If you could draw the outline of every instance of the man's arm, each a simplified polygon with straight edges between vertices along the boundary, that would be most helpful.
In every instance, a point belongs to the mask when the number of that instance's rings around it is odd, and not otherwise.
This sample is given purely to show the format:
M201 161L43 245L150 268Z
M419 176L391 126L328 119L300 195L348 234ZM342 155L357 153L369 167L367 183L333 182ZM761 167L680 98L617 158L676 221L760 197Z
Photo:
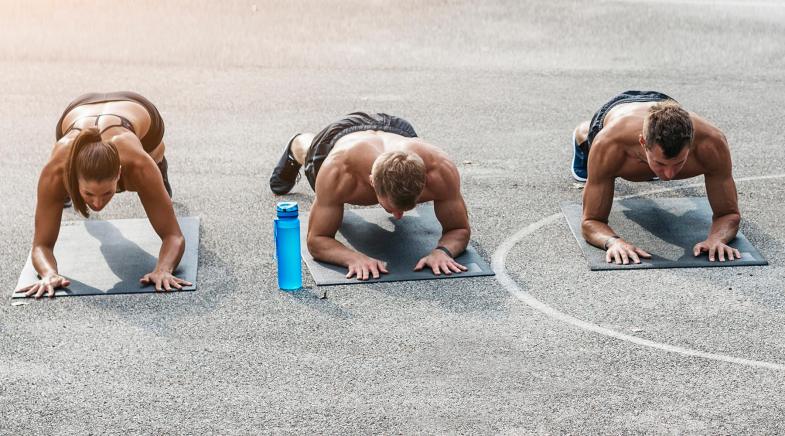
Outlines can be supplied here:
M616 174L623 164L625 157L622 151L608 143L611 139L607 139L602 131L593 144L589 154L588 167L588 176L583 195L583 213L581 229L584 239L593 246L606 250L606 262L614 261L618 264L628 264L631 260L635 263L640 263L640 257L649 258L650 254L623 240L608 224L608 219L613 203Z
M715 256L721 261L741 258L740 251L726 245L736 237L740 222L736 187L732 175L732 164L729 148L724 135L718 131L711 134L704 144L696 144L696 150L697 156L706 169L705 178L705 185L709 202L713 212L712 224L707 239L694 247L694 255L698 256L702 252L708 252L710 262L715 261Z
M322 166L318 178L316 196L310 212L307 239L307 246L310 253L316 260L346 267L348 271L346 278L356 276L358 280L366 280L370 278L378 278L381 273L388 273L385 263L362 254L347 247L335 239L335 235L342 224L344 210L343 193L353 191L355 182L351 176L341 172L341 168Z
M454 261L454 257L460 255L467 247L471 233L466 206L460 190L460 176L457 169L452 162L445 161L437 174L432 175L429 181L433 190L441 195L434 200L434 212L442 227L442 235L437 245L428 255L418 261L414 269L419 270L426 266L430 267L435 275L443 273L448 274L455 272L467 271L466 267Z
M329 199L324 200L317 194L309 214L309 219L307 241L308 250L316 260L346 267L355 256L357 252L348 248L334 238L343 220L344 207L342 203L332 203Z

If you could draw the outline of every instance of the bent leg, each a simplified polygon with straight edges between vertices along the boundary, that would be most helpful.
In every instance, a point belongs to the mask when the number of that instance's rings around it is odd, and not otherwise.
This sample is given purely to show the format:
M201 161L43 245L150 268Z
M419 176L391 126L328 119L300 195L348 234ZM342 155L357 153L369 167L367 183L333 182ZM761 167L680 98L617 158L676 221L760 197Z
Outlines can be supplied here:
M165 157L165 151L166 147L162 140L159 145L154 149L148 153L151 157L156 163L161 173L163 180L165 189L167 192L170 198L172 198L172 189L170 183L168 179L168 163Z
M292 156L300 165L304 164L306 157L311 145L315 135L311 133L301 133L296 136L292 142L290 151L291 151Z
M156 163L160 163L164 157L165 149L166 149L165 145L163 141L162 140L158 146L148 153Z
M574 131L575 142L578 144L584 143L588 138L590 123L588 120L583 122L576 127Z
M314 135L309 133L297 134L289 140L283 154L276 165L270 178L270 187L273 193L279 195L283 195L289 193L297 183L298 179L299 171L305 161L312 139L313 141Z
M588 138L590 123L588 120L578 125L573 132L573 143L569 145L573 148L573 157L571 167L571 174L576 181L585 182L588 176L588 170L587 166L588 162Z

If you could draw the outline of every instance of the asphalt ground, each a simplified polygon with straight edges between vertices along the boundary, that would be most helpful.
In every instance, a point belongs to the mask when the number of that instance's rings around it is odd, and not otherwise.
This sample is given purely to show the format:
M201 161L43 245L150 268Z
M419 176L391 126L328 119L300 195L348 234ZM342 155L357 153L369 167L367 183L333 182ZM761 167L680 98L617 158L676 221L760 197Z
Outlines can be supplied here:
M782 104L785 87L785 4L775 1L532 1L480 2L293 1L289 2L1 2L0 7L0 200L0 283L7 300L0 307L0 434L402 433L785 433L785 340L783 178L760 178L783 174ZM502 270L498 277L331 287L325 300L311 282L298 294L282 293L276 287L271 223L275 198L266 181L291 133L315 130L353 110L382 111L409 119L422 137L445 148L459 166L476 244ZM137 90L157 104L163 116L177 214L202 217L198 291L178 294L64 298L12 307L10 296L31 245L36 179L52 145L55 124L67 102L84 91ZM568 173L570 131L612 95L626 89L662 90L723 128L731 145L745 233L771 263L766 267L590 272L559 211L559 202L581 198ZM617 195L702 196L701 178L681 182L617 183ZM123 193L97 219L145 217L138 200ZM303 179L289 197L308 209L314 196Z

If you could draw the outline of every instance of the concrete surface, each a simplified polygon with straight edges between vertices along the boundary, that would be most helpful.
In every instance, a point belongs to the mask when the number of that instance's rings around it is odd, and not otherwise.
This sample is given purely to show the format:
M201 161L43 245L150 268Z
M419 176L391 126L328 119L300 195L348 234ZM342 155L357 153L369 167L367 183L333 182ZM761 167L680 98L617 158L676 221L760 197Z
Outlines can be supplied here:
M602 328L659 343L773 364L763 367L669 352L576 327L533 307L494 278L336 287L322 300L314 287L295 295L276 290L271 223L275 199L266 182L286 140L295 131L316 130L351 110L383 111L408 118L423 137L443 146L459 164L476 242L491 255L515 232L559 211L559 202L581 197L568 175L570 131L616 92L631 88L662 90L719 125L728 134L737 178L783 174L782 97L785 90L785 5L777 1L477 1L390 2L374 1L210 2L0 2L0 199L0 281L7 303L0 305L0 434L494 433L507 434L552 433L785 433L785 371L775 366L785 363L783 178L753 179L738 183L745 233L771 264L765 268L589 272L564 221L546 223L509 248L505 269L520 291L559 311ZM66 104L81 92L134 89L156 102L166 121L170 173L178 214L202 217L199 291L177 294L66 298L13 307L9 296L31 246L36 179L53 143L55 123ZM137 198L125 193L99 214L101 219L145 217ZM697 180L671 183L617 183L618 196L701 182ZM290 197L308 208L313 194L303 180ZM676 191L684 195L703 196L700 186Z

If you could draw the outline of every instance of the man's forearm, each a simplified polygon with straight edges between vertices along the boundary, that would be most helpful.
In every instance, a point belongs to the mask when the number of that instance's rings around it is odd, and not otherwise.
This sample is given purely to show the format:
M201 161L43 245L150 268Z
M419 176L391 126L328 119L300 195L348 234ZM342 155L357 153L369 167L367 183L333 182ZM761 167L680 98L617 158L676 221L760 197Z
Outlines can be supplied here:
M166 237L162 241L162 245L159 254L156 270L172 273L179 264L185 249L185 240L183 236L178 235Z
M725 244L726 244L735 238L739 228L740 222L740 214L732 213L713 219L710 231L707 239L714 239L719 240Z
M443 234L438 243L438 246L446 247L455 258L465 251L470 238L470 229L453 229Z
M617 238L619 237L611 227L606 223L595 220L584 220L581 227L584 239L590 244L598 248L607 249L606 243L612 238Z
M337 265L348 267L352 259L358 256L358 252L348 248L334 238L323 236L309 237L307 243L309 251L315 260Z

